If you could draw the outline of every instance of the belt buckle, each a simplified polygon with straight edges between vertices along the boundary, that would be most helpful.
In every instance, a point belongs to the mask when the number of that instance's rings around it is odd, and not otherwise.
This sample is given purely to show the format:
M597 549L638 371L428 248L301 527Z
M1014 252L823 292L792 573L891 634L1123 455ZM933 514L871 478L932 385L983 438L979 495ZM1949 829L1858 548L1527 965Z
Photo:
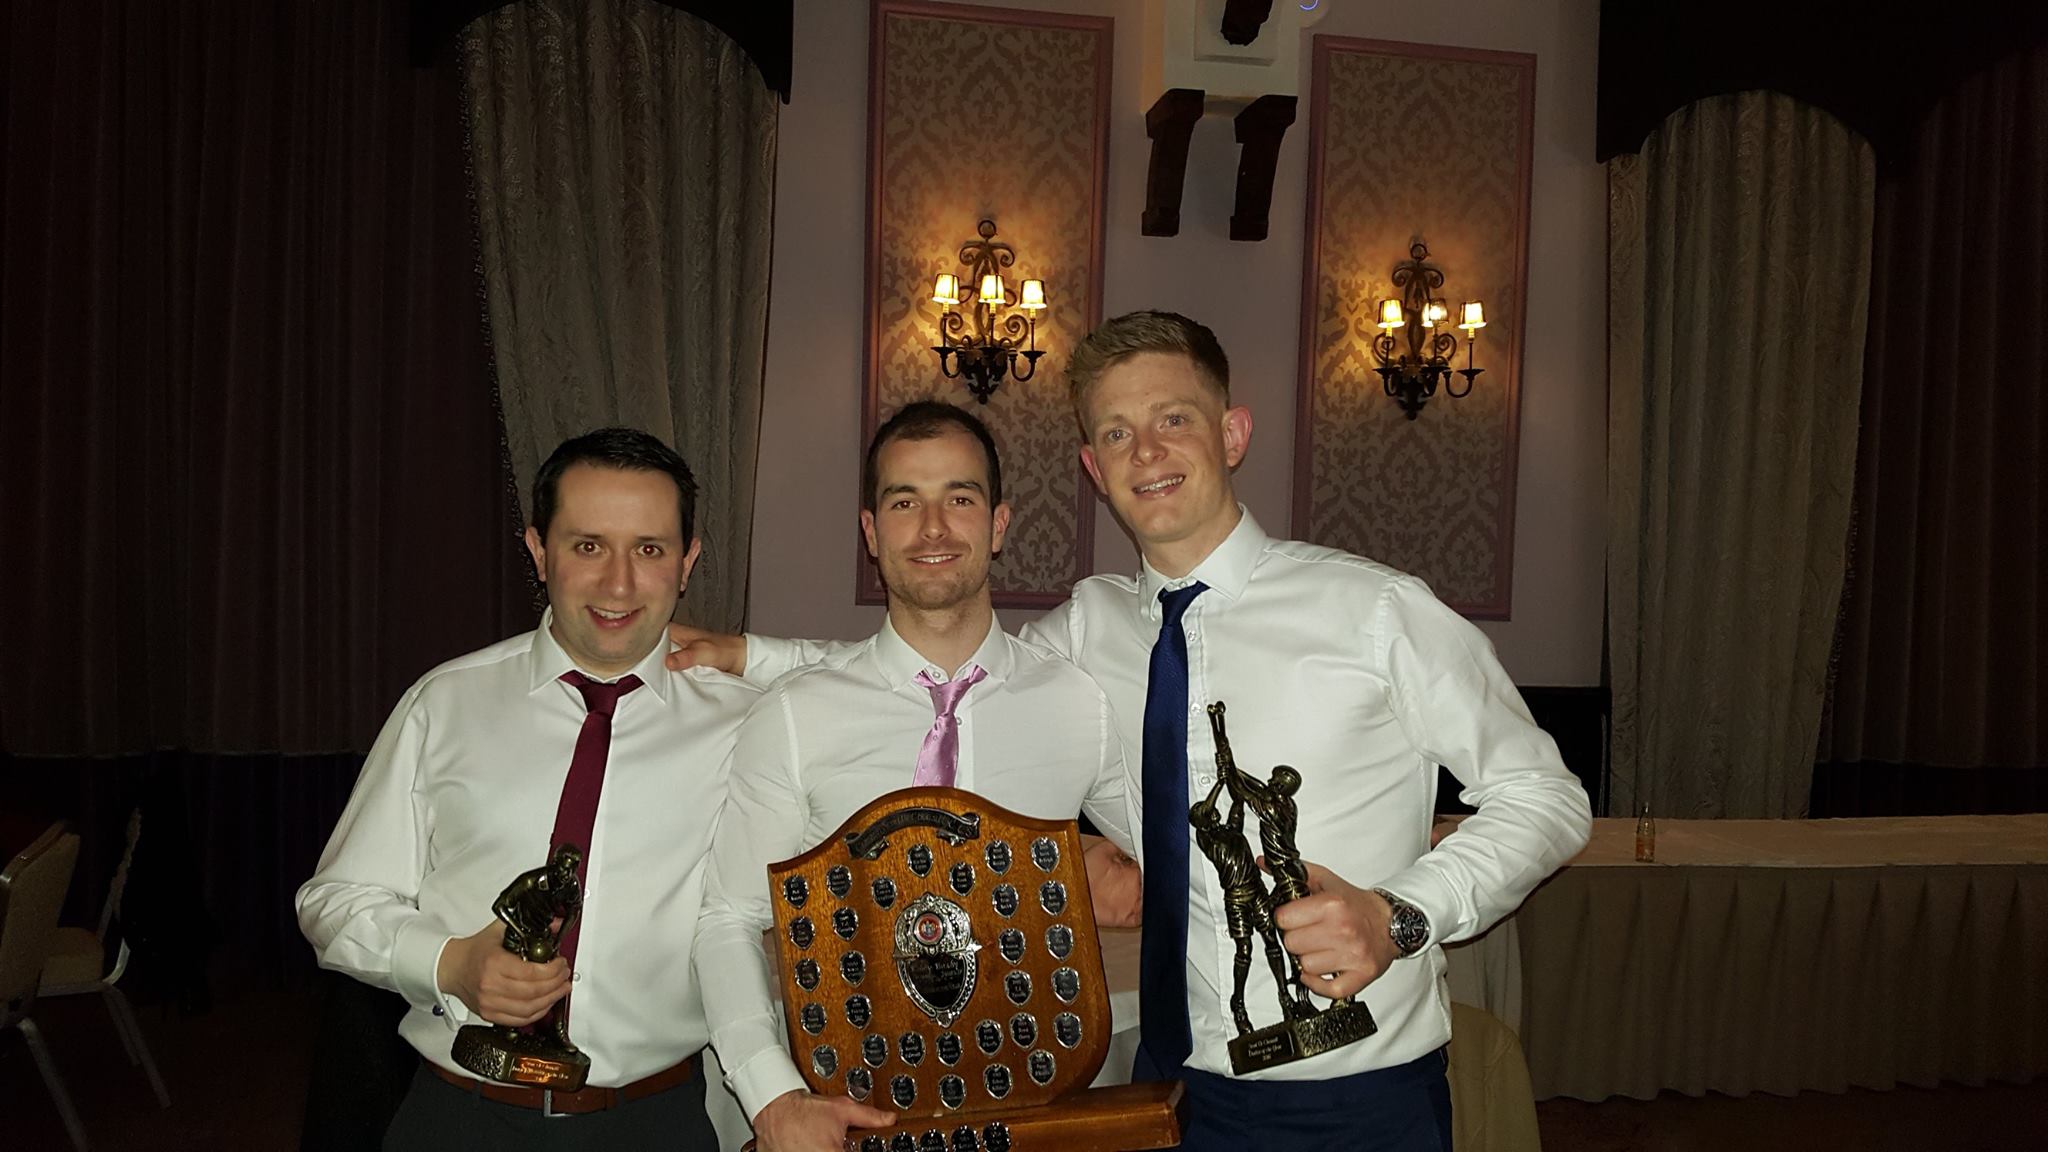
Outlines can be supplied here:
M561 1118L573 1115L573 1113L555 1111L552 1107L552 1088L542 1088L543 1105L541 1111L544 1118Z

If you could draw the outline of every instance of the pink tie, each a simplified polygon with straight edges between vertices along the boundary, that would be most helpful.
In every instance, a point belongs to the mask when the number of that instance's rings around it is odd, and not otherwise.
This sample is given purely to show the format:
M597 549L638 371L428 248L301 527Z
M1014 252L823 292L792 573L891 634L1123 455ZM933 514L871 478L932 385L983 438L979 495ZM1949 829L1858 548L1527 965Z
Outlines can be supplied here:
M966 674L944 683L933 682L928 673L920 672L915 680L930 691L936 714L934 722L921 747L912 784L916 786L953 786L955 777L959 739L955 710L968 689L985 678L986 672L979 665L971 667Z

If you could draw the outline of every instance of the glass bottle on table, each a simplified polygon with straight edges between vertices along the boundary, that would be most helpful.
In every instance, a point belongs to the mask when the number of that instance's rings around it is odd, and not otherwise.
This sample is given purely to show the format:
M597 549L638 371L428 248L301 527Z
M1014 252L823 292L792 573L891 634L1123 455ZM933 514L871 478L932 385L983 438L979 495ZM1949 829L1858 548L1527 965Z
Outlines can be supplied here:
M1648 800L1643 800L1640 805L1635 835L1635 860L1639 862L1655 862L1656 835L1655 823Z

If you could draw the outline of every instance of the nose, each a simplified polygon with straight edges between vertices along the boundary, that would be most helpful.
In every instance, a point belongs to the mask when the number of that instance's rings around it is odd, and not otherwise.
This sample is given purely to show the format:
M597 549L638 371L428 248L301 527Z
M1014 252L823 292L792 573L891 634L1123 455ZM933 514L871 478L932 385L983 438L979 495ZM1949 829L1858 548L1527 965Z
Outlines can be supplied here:
M613 549L608 556L601 570L602 589L608 594L622 597L631 591L632 585L631 567L632 563L631 554L625 551Z
M1149 464L1165 456L1165 446L1162 440L1150 430L1141 428L1134 433L1133 457L1139 464Z
M946 524L944 516L944 505L940 502L927 502L922 508L919 525L920 535L927 539L938 539L946 535Z

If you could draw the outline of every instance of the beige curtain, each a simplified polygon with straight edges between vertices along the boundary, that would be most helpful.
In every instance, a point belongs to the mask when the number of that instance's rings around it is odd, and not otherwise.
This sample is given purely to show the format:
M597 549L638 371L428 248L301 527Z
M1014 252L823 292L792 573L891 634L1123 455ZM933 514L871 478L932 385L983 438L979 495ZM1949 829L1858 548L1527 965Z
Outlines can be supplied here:
M681 612L693 622L730 630L743 624L766 321L777 105L752 62L724 33L695 17L646 0L525 0L480 18L463 31L460 44L488 315L509 449L524 506L538 466L560 440L609 423L639 427L669 440L687 459L700 485L696 528L704 551Z
M1646 801L1656 813L1682 817L1795 817L1808 799L1830 645L1843 576L1869 286L1875 175L1870 147L1829 115L1772 92L1706 99L1672 115L1636 155L1610 162L1609 658L1613 691L1612 810L1623 815Z

